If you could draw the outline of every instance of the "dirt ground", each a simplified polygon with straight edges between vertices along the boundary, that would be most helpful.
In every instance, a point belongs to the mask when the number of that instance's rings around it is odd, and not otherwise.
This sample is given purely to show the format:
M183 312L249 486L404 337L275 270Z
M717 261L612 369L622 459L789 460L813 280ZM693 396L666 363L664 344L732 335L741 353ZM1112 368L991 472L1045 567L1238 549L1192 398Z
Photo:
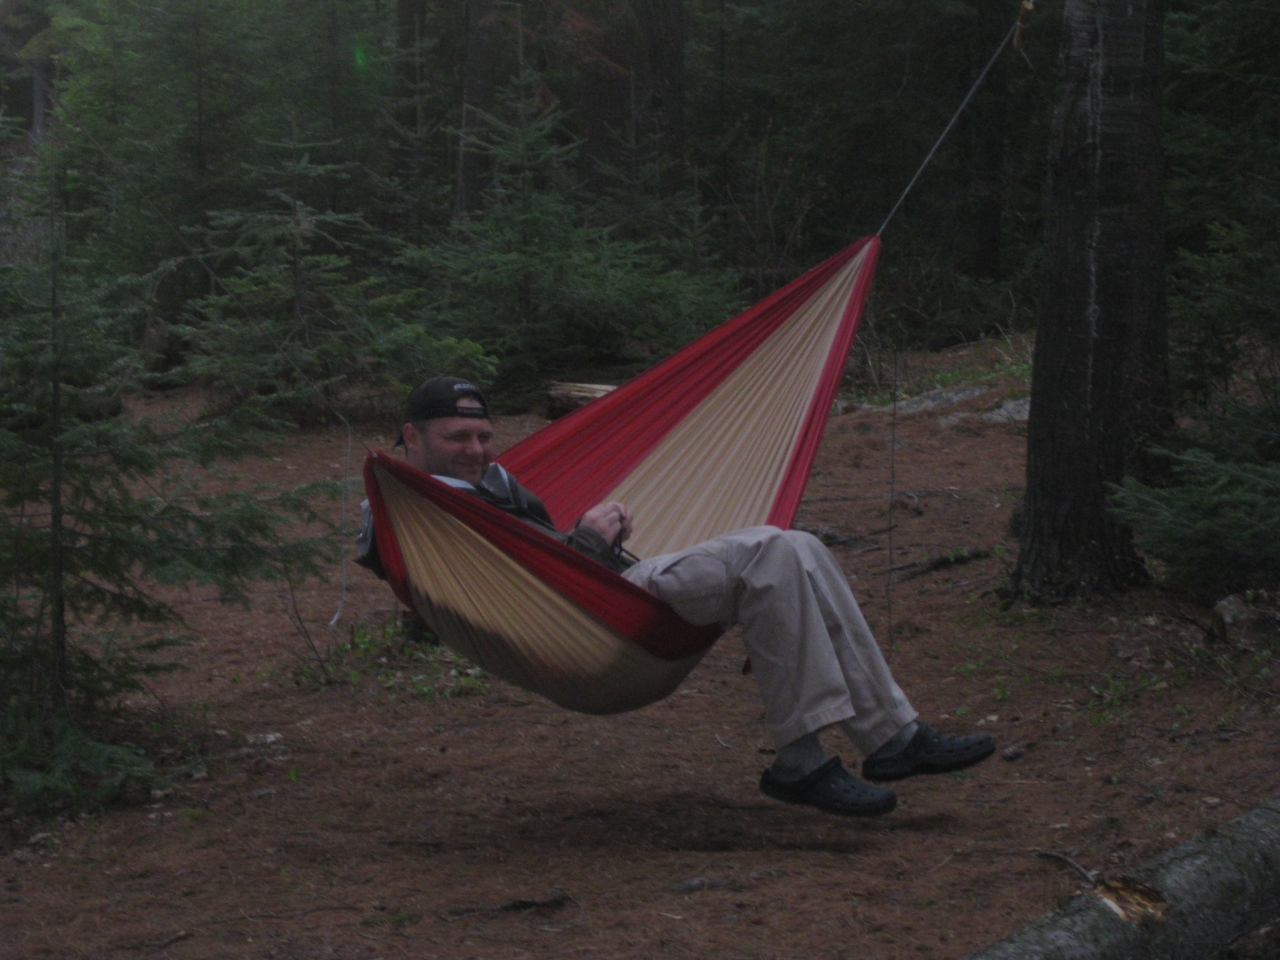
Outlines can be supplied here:
M815 958L959 958L1011 932L1078 890L1071 872L1035 852L1056 851L1113 875L1253 806L1280 786L1280 704L1264 630L1208 641L1208 610L1155 587L1108 604L1036 608L1003 604L997 593L1017 545L1007 527L1023 478L1025 425L981 419L1027 389L1019 378L995 376L993 389L956 406L897 417L864 409L831 419L798 522L831 539L901 684L926 720L947 731L990 731L1002 752L971 772L901 782L897 811L876 821L846 820L770 801L756 787L770 756L753 677L742 675L742 643L728 634L673 697L636 713L606 719L575 715L397 638L395 601L381 583L348 561L345 606L335 629L342 571L297 589L297 610L316 650L310 652L279 586L262 586L252 611L223 608L198 591L180 598L194 641L175 655L184 666L131 705L174 779L145 806L53 822L10 820L0 858L0 958L36 958ZM285 484L345 474L346 433L339 428L304 432L241 471L247 479ZM929 561L967 547L991 552L984 558L923 572ZM504 444L536 428L541 421L527 416L499 423ZM826 740L853 767L859 759L836 733ZM889 525L890 453L896 497Z

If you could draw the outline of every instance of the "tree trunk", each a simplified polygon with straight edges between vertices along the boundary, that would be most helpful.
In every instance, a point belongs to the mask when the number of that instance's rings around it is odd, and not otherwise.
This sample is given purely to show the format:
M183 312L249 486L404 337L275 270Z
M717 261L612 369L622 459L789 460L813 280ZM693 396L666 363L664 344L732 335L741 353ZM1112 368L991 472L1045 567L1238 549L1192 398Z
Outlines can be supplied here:
M1218 828L1214 828L1140 866L1131 877L1120 878L1079 897L999 943L971 956L968 960L1204 960L1257 927L1280 918L1280 802L1273 800Z
M51 455L50 526L49 530L50 562L48 597L50 616L50 679L49 692L52 705L59 711L65 711L67 704L66 694L68 685L66 603L63 489L63 459L61 383L63 338L62 323L62 309L59 297L59 272L60 248L55 246L50 267L50 329L51 363L50 434Z
M1163 0L1067 0L1059 92L1050 139L1042 295L1034 360L1028 442L1026 520L1014 591L1037 600L1118 589L1145 579L1145 570L1133 547L1131 533L1107 508L1108 485L1119 482L1137 458L1135 445L1156 435L1168 424L1167 337L1163 293L1163 242L1160 78Z
M483 188L483 178L487 167L486 158L466 145L468 132L481 126L475 111L492 112L498 90L519 68L514 55L516 41L508 35L512 32L495 16L497 4L494 0L465 0L466 53L463 71L462 103L452 211L455 219L478 208Z
M636 92L635 98L636 124L641 134L647 131L664 154L677 157L684 146L684 57L685 35L683 0L632 0L637 29L632 66Z

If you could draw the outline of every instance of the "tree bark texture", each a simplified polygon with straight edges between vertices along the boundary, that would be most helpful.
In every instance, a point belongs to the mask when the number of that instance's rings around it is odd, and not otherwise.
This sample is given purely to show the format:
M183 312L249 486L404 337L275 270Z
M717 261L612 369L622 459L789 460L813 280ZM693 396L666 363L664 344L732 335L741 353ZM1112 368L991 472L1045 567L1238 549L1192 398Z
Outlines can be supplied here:
M1163 288L1163 207L1160 86L1162 45L1163 0L1067 0L1059 92L1050 137L1042 292L1033 373L1028 442L1026 525L1013 587L1023 595L1043 599L1118 589L1146 578L1144 567L1133 549L1131 532L1107 510L1108 487L1139 461L1137 449L1168 426L1167 334Z
M1155 893L1155 911L1133 910L1133 919L1122 918L1097 891L1084 894L1004 940L972 956L968 960L1205 960L1233 941L1280 916L1280 801L1272 800L1219 828L1212 829L1142 865L1130 877Z

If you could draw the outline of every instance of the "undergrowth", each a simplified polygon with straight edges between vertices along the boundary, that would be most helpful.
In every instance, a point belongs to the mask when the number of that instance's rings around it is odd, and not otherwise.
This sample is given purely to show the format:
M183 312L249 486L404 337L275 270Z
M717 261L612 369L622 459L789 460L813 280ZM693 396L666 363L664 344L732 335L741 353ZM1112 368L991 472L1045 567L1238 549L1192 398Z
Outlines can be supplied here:
M84 811L123 802L142 802L161 779L144 748L132 743L114 743L121 719L118 703L122 695L146 690L146 678L173 669L173 665L155 661L154 654L181 643L180 637L166 636L131 643L113 635L100 635L69 646L67 669L67 704L64 710L51 710L28 692L49 670L49 665L28 648L0 645L0 807L24 814Z
M304 650L295 652L297 662L293 674L295 683L304 689L317 690L338 685L375 684L388 692L392 700L407 697L428 701L485 693L489 686L486 672L444 647L421 621L407 615L378 622L361 621L350 626L344 638L321 646L298 619L294 623L304 640Z

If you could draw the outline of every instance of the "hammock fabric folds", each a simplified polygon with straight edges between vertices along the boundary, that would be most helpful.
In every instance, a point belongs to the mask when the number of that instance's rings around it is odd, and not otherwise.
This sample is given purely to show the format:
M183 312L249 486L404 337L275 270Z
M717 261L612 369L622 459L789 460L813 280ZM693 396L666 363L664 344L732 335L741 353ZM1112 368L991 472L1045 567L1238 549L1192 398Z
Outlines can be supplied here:
M868 236L615 391L546 427L498 458L518 479L541 497L562 529L595 504L616 498L629 505L637 531L627 546L643 558L668 553L737 529L765 524L791 527L868 293L879 249L878 239ZM377 451L366 460L364 475L384 567L396 596L416 610L449 646L496 675L568 708L591 714L632 710L666 696L679 684L719 635L719 627L692 627L656 598L586 557L485 503Z

